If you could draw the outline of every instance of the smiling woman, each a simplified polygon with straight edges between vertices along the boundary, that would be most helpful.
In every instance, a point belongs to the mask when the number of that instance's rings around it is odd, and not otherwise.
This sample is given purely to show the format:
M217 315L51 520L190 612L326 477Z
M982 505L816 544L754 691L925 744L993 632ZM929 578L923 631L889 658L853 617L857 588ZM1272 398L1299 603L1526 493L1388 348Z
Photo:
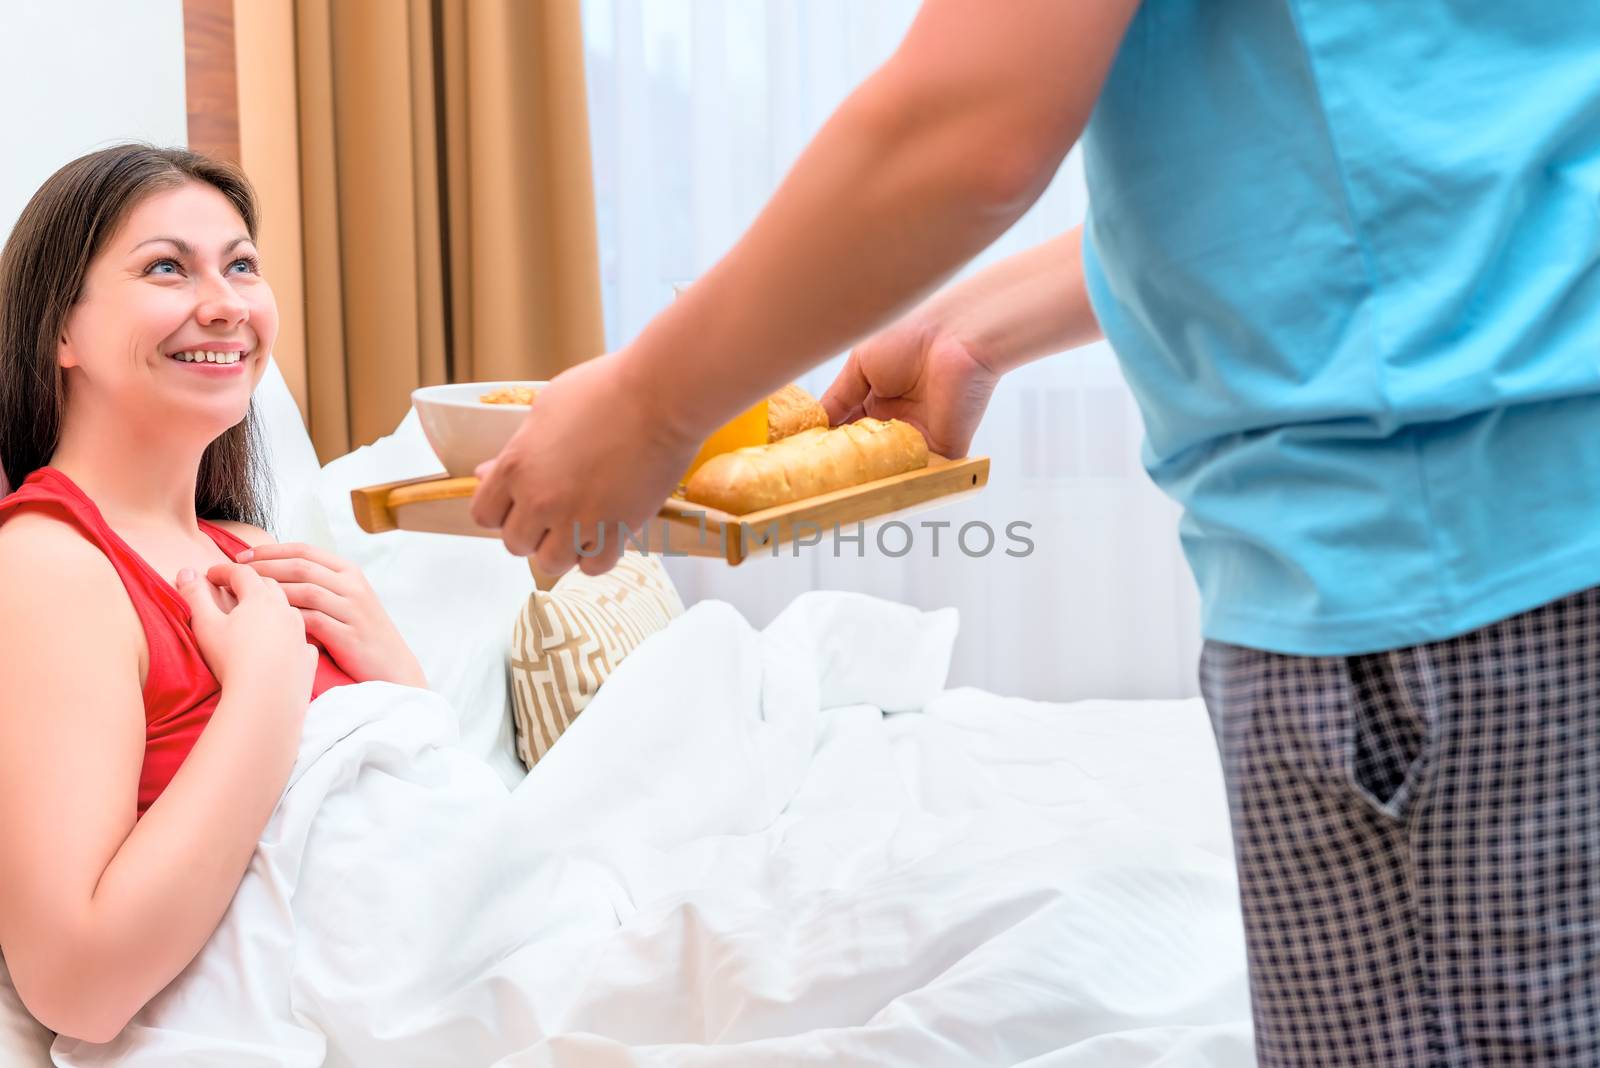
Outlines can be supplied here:
M181 347L186 340L174 331L188 329L193 342L241 344L247 339L269 352L277 318L270 288L259 282L252 253L256 214L253 196L241 173L232 167L183 151L120 147L85 156L57 172L35 196L16 223L0 273L0 356L15 373L0 376L0 458L11 486L18 486L84 427L105 418L170 419L179 413L132 404L107 412L109 402L153 385L122 350L117 363L96 357L106 352L105 343L131 325L137 335L128 342ZM259 360L230 396L209 412L214 430L200 449L195 505L200 516L260 524L267 511L249 475L260 455L253 424L247 416L249 393L264 367ZM185 308L183 298L173 299L178 278L194 279L198 250L180 235L199 226L223 235L208 252L215 256L243 245L250 253L240 257L258 284L218 286L207 276L206 309ZM208 326L188 321L188 310L218 314ZM231 261L206 273L236 270ZM68 396L68 380L84 383ZM186 221L188 210L201 212L195 222Z
M267 512L251 396L267 365L277 326L276 302L257 261L254 194L238 169L184 150L122 144L75 160L54 174L27 204L0 258L0 460L15 489L0 504L0 840L0 943L18 994L37 1018L54 1030L98 1042L110 1038L195 955L225 911L292 766L308 701L331 687L370 679L426 686L416 661L356 567L303 545L279 545L259 526Z

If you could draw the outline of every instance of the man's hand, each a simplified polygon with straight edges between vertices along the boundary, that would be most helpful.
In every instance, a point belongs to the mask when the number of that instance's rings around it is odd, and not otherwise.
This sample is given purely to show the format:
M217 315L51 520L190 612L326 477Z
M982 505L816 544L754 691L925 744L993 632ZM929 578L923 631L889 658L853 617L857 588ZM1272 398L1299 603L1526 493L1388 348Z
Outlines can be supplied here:
M933 452L952 458L966 455L972 437L1000 377L1030 361L1097 340L1102 336L1089 301L1082 268L1082 226L1000 262L931 298L896 323L856 347L822 400L834 424L861 417L899 418L918 426Z
M510 553L532 557L535 568L555 577L578 565L591 576L609 570L621 555L624 523L630 532L639 531L671 494L699 448L701 438L664 410L659 396L629 379L626 350L592 359L563 372L537 393L526 421L495 459L479 467L480 485L471 505L472 519L483 528L497 529Z
M920 431L933 453L950 458L964 457L999 378L974 352L970 343L945 328L925 306L854 348L837 378L821 399L833 425L852 421L862 416L908 421Z

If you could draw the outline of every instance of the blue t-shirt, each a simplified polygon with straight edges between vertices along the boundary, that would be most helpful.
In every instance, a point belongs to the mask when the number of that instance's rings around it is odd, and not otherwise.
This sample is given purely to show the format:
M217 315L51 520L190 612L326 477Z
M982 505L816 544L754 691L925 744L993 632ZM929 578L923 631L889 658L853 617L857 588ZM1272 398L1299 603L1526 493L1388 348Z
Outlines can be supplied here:
M1147 0L1129 28L1083 140L1091 204L1083 256L1090 299L1144 413L1146 470L1185 510L1179 531L1201 593L1206 637L1286 653L1328 655L1378 651L1457 635L1600 582L1600 1Z

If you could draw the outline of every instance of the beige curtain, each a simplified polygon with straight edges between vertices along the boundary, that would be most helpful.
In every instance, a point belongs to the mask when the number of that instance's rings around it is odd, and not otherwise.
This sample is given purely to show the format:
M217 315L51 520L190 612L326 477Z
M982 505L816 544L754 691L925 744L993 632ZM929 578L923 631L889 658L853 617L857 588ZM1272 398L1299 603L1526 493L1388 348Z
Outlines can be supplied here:
M235 0L240 87L241 155L264 200L264 266L287 312L276 355L306 412L314 443L324 461L391 431L407 409L413 387L448 381L546 378L604 349L578 0ZM302 278L284 277L298 260Z

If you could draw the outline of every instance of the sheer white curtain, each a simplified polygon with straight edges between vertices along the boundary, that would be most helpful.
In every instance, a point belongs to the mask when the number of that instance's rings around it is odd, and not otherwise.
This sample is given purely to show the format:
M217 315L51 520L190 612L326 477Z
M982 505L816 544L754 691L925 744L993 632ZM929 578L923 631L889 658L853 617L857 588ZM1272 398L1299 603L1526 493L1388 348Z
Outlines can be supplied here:
M1002 381L972 451L993 458L989 486L975 497L911 517L911 551L900 557L880 552L870 527L862 553L846 542L836 555L830 538L796 556L758 556L733 569L718 561L671 559L667 563L687 602L714 597L732 602L759 627L805 589L852 589L926 607L958 606L963 620L950 683L1040 699L1193 695L1199 640L1197 598L1176 537L1177 509L1153 487L1139 465L1140 419L1109 350L1099 345L1040 361ZM586 0L583 4L607 335L613 348L631 338L672 296L671 283L692 279L712 265L751 221L804 145L848 92L892 53L917 9L909 0ZM1086 193L1076 151L1035 207L967 270L974 270L1042 241L1082 220ZM957 542L956 531L971 522L986 523L998 535L994 552L968 557ZM1028 522L1032 553L1008 557L1007 525ZM843 361L840 353L800 382L820 396ZM967 549L983 551L982 527L969 530ZM906 539L886 529L885 547L897 554Z

